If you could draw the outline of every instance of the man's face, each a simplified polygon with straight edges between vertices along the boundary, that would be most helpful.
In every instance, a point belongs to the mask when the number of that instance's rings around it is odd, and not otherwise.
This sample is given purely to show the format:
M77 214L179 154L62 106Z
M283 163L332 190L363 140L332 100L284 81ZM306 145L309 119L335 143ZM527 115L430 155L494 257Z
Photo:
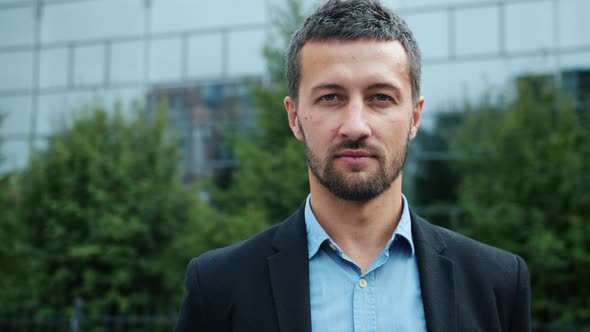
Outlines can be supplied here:
M409 141L414 138L420 119L423 102L422 97L416 104L412 103L408 61L404 47L397 41L379 41L366 39L350 41L315 41L306 43L301 52L301 78L297 105L290 97L285 98L285 105L289 113L289 124L295 136L304 142L311 177L339 198L354 201L368 201L378 196L390 187L393 182L401 180L400 176L405 160Z

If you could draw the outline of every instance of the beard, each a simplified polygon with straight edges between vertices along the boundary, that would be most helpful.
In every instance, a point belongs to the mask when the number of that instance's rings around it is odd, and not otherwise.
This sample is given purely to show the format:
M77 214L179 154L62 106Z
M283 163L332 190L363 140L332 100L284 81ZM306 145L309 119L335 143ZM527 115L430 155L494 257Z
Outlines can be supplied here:
M410 131L409 130L404 143L400 150L395 151L391 151L389 160L383 149L369 145L364 138L357 140L347 140L329 149L326 158L322 159L309 147L301 124L299 122L299 127L303 137L304 148L308 166L312 174L318 179L319 183L325 187L336 196L346 201L364 202L372 200L390 188L391 184L398 179L402 171L406 161L409 142ZM365 166L355 165L350 167L350 172L341 171L337 169L334 161L339 152L345 149L361 149L370 153L378 162L378 169L374 172L370 174L362 174L361 172Z

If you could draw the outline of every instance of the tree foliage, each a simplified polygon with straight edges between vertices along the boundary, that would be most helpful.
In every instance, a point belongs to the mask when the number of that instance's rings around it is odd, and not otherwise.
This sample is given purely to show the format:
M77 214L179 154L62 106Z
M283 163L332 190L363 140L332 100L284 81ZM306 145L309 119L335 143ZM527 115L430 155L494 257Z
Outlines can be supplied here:
M0 266L2 266L2 273L0 273L0 303L6 304L18 300L21 296L19 286L25 273L25 268L28 262L24 259L29 252L30 247L24 239L25 230L20 223L17 215L18 211L16 208L18 188L15 173L0 175Z
M411 201L414 208L430 222L448 228L454 228L455 207L457 199L457 189L460 175L450 161L457 157L450 150L449 143L457 128L461 125L463 118L463 112L452 111L438 112L434 115L434 126L430 128L420 128L419 133L411 144L408 156L408 167L404 174L404 193Z
M461 225L462 230L475 238L519 254L526 259L531 274L533 315L536 321L543 323L553 322L585 324L590 323L590 244L588 237L590 233L590 190L590 134L585 126L590 109L576 114L573 102L568 101L556 90L548 86L534 92L522 81L516 96L507 105L485 101L467 112L465 121L453 144L455 151L472 157L460 160L459 165L462 175L462 181L459 188L459 202L465 217Z
M11 225L22 231L20 243L31 243L30 249L21 252L18 260L27 263L20 267L12 299L30 299L30 305L48 313L55 313L71 307L76 298L82 298L90 310L100 312L124 312L138 306L165 306L181 299L184 270L189 259L203 252L241 240L284 218L294 210L308 192L305 160L301 144L292 138L282 100L287 91L283 73L283 52L292 31L302 17L300 1L288 0L285 7L275 9L273 20L274 36L264 51L270 76L266 83L252 86L252 93L260 112L257 117L258 129L248 134L227 133L238 166L228 176L199 189L209 192L212 199L199 201L179 182L175 143L167 134L165 112L158 112L152 117L146 117L139 109L131 118L124 116L119 106L112 112L99 105L78 113L66 127L50 136L47 146L33 154L21 178L22 190L15 192L16 214ZM15 252L5 243L0 244L0 253L10 251L12 256L1 254L0 260L12 261ZM9 225L4 211L0 211L2 227ZM9 285L7 278L0 278L0 286ZM0 202L5 198L8 191L1 191Z
M28 295L44 308L50 310L60 310L71 306L74 299L80 297L94 310L124 312L131 307L149 304L169 304L180 289L179 282L184 266L176 266L169 260L173 239L193 217L194 202L191 195L181 186L177 173L177 158L175 144L165 133L166 113L160 110L147 119L138 109L131 120L126 120L118 106L112 114L102 107L95 107L78 113L70 125L50 137L47 148L36 152L25 171L25 189L22 194L21 222L26 226L28 240L33 246L30 282L33 286Z
M288 94L286 81L284 77L284 59L285 51L291 35L295 29L303 21L303 11L301 1L295 0L287 0L285 6L274 8L272 16L273 37L267 41L264 52L270 82L252 86L252 93L259 112L257 118L257 131L233 137L231 147L238 165L230 176L229 186L222 188L218 185L212 188L213 197L212 206L226 214L232 215L238 219L251 217L252 211L261 215L267 224L281 221L295 210L308 192L306 163L301 144L294 139L288 124L287 115L282 102L284 97ZM261 225L256 225L249 233L259 230Z
M0 265L2 269L0 276L0 305L10 303L20 298L19 285L23 276L26 263L22 258L26 256L28 247L26 242L23 240L24 228L20 225L18 221L16 205L18 192L17 175L13 170L0 175ZM0 167L5 160L2 154L2 141L0 141ZM0 112L0 125L3 120L3 114Z

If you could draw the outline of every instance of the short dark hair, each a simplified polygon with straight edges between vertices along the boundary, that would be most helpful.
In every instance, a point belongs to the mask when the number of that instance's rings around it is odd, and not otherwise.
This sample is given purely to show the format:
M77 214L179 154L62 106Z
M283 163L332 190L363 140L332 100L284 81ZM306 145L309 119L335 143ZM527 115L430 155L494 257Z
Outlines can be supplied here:
M329 0L306 19L302 26L293 34L286 55L286 72L289 94L296 102L298 98L298 92L301 76L301 50L307 41L338 40L355 40L364 38L388 41L399 40L407 53L409 64L409 72L412 90L412 98L415 103L420 95L421 59L421 54L413 34L403 19L395 13L382 5L378 0Z

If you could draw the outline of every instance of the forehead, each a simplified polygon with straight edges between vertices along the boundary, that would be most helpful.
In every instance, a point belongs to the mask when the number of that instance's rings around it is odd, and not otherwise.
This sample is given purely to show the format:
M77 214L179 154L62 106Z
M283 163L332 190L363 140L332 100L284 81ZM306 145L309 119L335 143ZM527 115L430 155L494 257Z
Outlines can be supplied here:
M323 83L349 83L353 84L372 83L384 83L379 81L388 81L408 90L410 86L409 65L407 53L401 43L397 40L387 41L368 39L361 39L357 40L341 40L309 41L305 43L301 51L300 65L301 71L300 89L305 89L305 85L317 83L317 81L327 81Z

